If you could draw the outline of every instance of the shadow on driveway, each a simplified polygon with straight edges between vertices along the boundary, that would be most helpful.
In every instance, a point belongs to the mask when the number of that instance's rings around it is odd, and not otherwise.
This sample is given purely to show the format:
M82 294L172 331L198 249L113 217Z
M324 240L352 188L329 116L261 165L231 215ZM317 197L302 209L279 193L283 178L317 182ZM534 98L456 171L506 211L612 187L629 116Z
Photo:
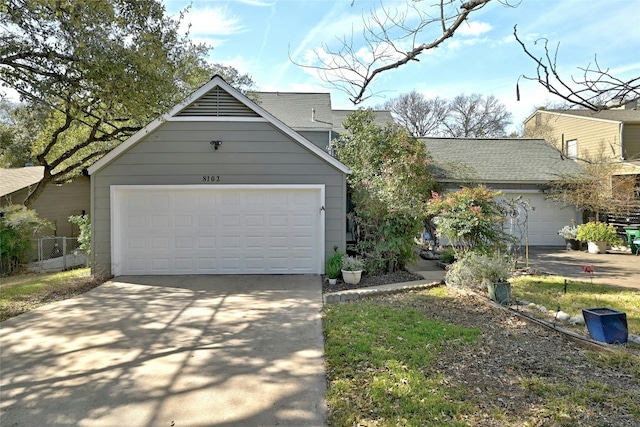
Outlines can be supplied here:
M590 265L594 267L593 282L640 290L640 257L627 252L616 252L610 251L605 254L591 254L584 251L568 251L562 247L531 247L529 251L529 265L535 270L548 274L562 276L568 279L586 281L591 281L580 267Z
M325 383L321 318L321 282L319 276L167 276L161 277L119 277L81 296L51 304L1 323L0 342L2 363L0 417L3 426L67 425L74 426L320 426L325 424Z

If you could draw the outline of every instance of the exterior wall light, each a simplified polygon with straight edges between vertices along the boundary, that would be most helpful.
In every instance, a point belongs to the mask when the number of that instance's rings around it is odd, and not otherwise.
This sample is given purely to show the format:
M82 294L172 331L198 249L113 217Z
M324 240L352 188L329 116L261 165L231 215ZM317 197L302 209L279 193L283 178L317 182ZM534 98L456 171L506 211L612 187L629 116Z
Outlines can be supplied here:
M222 145L222 141L218 140L214 140L210 141L210 143L214 148L216 151Z

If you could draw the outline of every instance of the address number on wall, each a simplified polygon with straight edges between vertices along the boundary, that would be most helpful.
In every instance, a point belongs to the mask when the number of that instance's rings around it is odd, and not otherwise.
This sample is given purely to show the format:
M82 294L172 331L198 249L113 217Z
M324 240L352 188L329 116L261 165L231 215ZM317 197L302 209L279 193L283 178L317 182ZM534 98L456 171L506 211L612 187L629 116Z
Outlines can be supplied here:
M202 182L206 182L211 183L216 182L220 182L220 176L216 175L203 175L202 178Z

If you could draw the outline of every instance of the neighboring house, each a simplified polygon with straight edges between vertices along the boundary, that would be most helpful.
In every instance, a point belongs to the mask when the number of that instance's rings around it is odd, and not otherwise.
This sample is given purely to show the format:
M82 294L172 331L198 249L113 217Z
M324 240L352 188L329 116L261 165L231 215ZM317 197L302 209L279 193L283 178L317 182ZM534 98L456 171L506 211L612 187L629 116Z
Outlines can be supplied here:
M51 222L55 226L54 235L64 237L76 237L79 233L77 227L68 221L69 216L86 214L90 213L90 179L85 176L79 176L72 182L59 185L49 182L44 191L33 203L30 208L36 211L38 216ZM0 169L0 205L17 204L22 204L31 190L43 177L44 167L40 166L27 167L10 169Z
M640 200L640 111L638 107L638 99L626 104L623 108L606 110L595 112L588 110L552 110L538 109L524 121L525 134L543 138L553 145L567 157L573 159L599 159L608 160L619 164L617 171L612 177L612 188L629 193L628 197Z
M534 209L528 212L526 237L530 246L550 246L563 245L564 240L556 233L563 226L581 222L581 213L573 207L563 207L551 201L546 200L541 190L542 185L557 178L561 174L579 172L580 166L571 160L563 160L557 151L542 139L476 139L454 138L421 138L432 158L435 178L444 185L447 190L454 191L465 185L474 184L483 184L492 189L501 191L505 198L515 198L519 196L528 201ZM521 213L512 226L510 217L506 223L514 235L519 235L517 222L522 227L524 213Z
M319 274L324 271L324 260L336 247L345 251L346 176L351 170L284 123L260 104L255 103L225 82L221 77L216 76L186 100L118 146L90 167L92 216L92 268L94 272L117 275L146 274Z
M256 103L291 128L323 150L327 151L331 141L345 131L342 125L347 116L352 110L332 110L330 93L265 92L257 92L256 97ZM375 116L375 123L381 126L394 122L390 112L385 110L374 110Z

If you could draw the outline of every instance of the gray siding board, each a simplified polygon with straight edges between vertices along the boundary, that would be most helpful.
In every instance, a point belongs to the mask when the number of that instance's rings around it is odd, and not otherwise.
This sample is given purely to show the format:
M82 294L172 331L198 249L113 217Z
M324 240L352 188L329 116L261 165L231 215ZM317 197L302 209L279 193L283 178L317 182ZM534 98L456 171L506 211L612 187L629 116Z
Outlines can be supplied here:
M270 185L279 184L323 184L325 188L325 255L330 255L335 245L345 251L346 183L344 174L321 158L267 123L245 122L168 122L107 165L92 176L93 205L93 239L95 243L93 255L94 271L109 274L111 257L110 185L190 185L197 184L213 187L217 185L234 184ZM202 183L203 175L219 175L221 180L217 183ZM209 140L222 139L223 144L217 152L210 146Z
M256 163L269 164L281 164L283 161L281 153L266 152L264 153L254 151L240 154L236 153L227 153L221 148L215 154L207 153L205 154L217 163L224 164L237 161L239 157L243 163L256 164ZM202 159L203 153L193 152L182 152L180 156L167 156L165 152L160 155L145 153L131 153L119 164L126 165L135 165L144 164L150 160L148 156L156 156L158 161L154 164L171 164L175 165L180 164L192 165L194 163L201 163ZM317 164L317 158L306 153L287 153L287 162L294 162L300 164Z
M299 133L318 147L325 151L326 151L329 144L329 140L330 130L324 130L322 131L300 131Z
M280 176L279 180L285 180L307 174L316 176L331 175L331 171L324 166L311 163L303 164L284 164L280 163L271 165L267 164L237 163L231 161L221 164L199 164L195 162L190 162L186 164L173 164L169 163L128 165L113 165L108 174L112 176L154 176L166 180L173 176L189 176L194 178L191 184L198 184L203 182L202 175L219 175L221 183L236 183L226 177L230 175L250 175L258 177L262 175L275 175ZM133 166L137 169L134 173L130 173ZM300 183L297 181L285 183Z

